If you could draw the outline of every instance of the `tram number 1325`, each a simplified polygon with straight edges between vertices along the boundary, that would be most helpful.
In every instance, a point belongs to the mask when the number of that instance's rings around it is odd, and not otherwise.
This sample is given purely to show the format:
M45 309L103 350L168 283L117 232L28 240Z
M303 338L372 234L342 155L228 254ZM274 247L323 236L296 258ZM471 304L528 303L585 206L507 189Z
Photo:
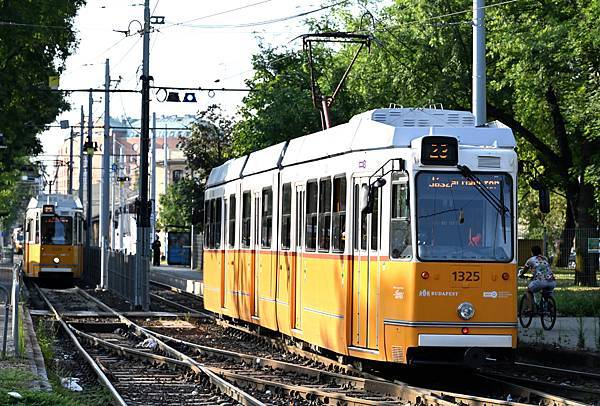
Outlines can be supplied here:
M480 281L480 272L476 271L455 271L451 273L454 282L476 282Z

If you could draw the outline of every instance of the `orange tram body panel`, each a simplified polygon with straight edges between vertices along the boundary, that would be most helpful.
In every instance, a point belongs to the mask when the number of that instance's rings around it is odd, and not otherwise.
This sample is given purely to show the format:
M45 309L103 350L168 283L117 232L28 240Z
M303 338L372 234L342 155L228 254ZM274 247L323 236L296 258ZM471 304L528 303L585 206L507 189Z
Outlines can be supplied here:
M219 314L276 331L315 346L355 358L398 363L455 362L477 365L489 358L510 357L517 343L516 304L516 242L515 223L517 159L512 131L500 123L474 128L472 113L424 109L378 109L354 117L349 123L273 146L230 161L212 170L205 193L204 292L205 308Z
M30 278L54 279L67 282L75 278L80 278L83 270L83 207L78 198L66 195L54 194L43 194L31 199L27 208L25 222L25 246L23 262L23 273Z

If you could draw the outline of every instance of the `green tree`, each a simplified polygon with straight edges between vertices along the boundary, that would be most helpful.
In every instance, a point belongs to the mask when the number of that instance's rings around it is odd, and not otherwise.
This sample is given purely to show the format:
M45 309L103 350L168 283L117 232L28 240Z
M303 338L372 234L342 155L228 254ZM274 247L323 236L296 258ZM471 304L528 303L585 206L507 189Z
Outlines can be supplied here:
M282 50L267 47L262 45L259 53L253 56L254 75L246 84L253 89L243 100L243 105L240 110L240 118L234 128L233 148L236 154L241 155L284 141L322 130L320 112L312 104L310 75L306 56L302 51ZM318 47L314 49L314 63L318 84L324 94L328 95L332 93L347 66L345 59L337 58L328 48ZM337 125L346 122L361 109L363 103L358 93L348 93L344 89L331 108L332 125Z
M598 80L600 65L599 29L596 22L600 16L600 2L577 0L541 0L530 2L517 2L487 9L488 118L502 121L514 130L519 139L520 154L537 160L542 173L541 180L567 196L567 226L570 222L580 229L595 229L597 224L596 171L600 148L599 117L590 109L598 104ZM369 56L363 56L357 67L360 73L350 78L349 89L361 94L367 108L387 105L390 101L411 106L424 106L433 101L452 109L469 110L471 105L471 2L467 0L397 0L393 5L384 9L377 21L374 34L378 45ZM597 265L590 258L585 258L584 270L576 275L577 283L595 286ZM359 27L359 20L347 22L349 30ZM585 243L580 237L578 245Z
M158 221L159 227L169 230L169 226L188 226L200 224L202 215L204 186L212 168L220 165L232 156L232 130L234 123L233 119L225 114L219 105L213 105L198 113L196 120L192 125L190 136L180 138L180 146L184 153L189 174L177 182L170 185L166 194L162 195L159 200L161 209Z
M61 93L50 91L48 84L49 76L59 75L65 68L65 60L73 52L76 42L73 21L79 7L85 4L85 0L50 0L41 2L8 0L0 0L0 89L0 131L4 136L7 149L0 149L0 188L5 189L15 182L20 166L20 158L41 152L41 146L37 134L43 130L45 125L55 120L56 116L68 107ZM6 199L3 204L8 204L13 195L4 193L0 199Z
M180 145L186 157L188 169L192 171L194 177L202 179L208 177L212 168L220 165L232 156L232 131L234 124L233 119L225 114L220 106L212 104L205 110L198 113L196 120L191 127L191 136L180 138Z
M195 180L188 177L184 177L178 181L169 185L166 192L159 197L160 213L157 223L158 228L165 231L177 230L181 227L191 227L193 220L193 215L196 205L201 205L201 200L196 200L201 194L201 190L199 185Z

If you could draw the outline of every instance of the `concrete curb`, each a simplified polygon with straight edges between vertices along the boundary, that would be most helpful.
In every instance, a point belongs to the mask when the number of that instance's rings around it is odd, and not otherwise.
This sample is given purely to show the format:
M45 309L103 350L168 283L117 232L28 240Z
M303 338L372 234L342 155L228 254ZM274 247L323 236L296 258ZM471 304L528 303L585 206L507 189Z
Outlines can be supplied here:
M553 329L549 331L545 331L542 327L539 318L534 319L529 328L523 328L519 325L519 342L529 345L541 345L568 350L596 352L600 351L600 318L596 317L558 317L555 325Z
M49 382L44 360L37 338L29 311L27 307L21 305L22 318L24 325L26 348L26 352L32 372L40 378L36 384L40 390L51 391L52 387Z

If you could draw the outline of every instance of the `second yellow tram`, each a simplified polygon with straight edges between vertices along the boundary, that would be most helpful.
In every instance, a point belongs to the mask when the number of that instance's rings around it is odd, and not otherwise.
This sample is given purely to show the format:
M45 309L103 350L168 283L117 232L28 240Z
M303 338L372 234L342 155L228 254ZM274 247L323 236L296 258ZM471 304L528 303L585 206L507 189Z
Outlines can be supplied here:
M79 199L73 196L57 194L42 194L31 199L26 210L25 227L25 248L23 260L23 272L28 278L53 279L63 280L67 282L75 278L80 278L83 270L83 208Z

